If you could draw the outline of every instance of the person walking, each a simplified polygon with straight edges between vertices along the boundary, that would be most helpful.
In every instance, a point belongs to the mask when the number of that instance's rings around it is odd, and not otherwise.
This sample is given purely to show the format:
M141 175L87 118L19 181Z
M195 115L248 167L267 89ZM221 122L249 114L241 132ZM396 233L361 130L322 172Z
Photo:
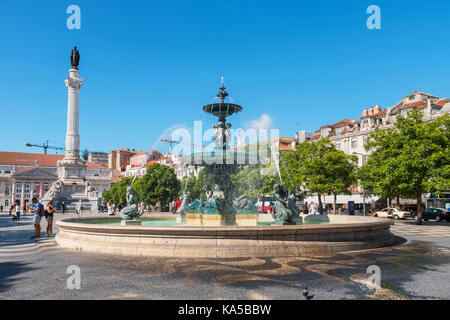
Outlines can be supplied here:
M3 205L0 205L0 212L3 212Z
M42 206L43 205L38 202L37 198L34 197L32 200L31 209L32 209L34 224L34 236L30 239L35 239L40 237L41 227L40 228L41 217L43 213L43 209Z
M9 207L9 217L12 213L13 207L12 203Z
M16 220L19 221L20 219L20 204L18 203L17 202L15 206L15 210Z
M46 231L47 237L50 237L53 233L53 224L54 212L56 211L56 207L52 204L54 204L53 201L50 201L47 205L45 211L45 217L47 221L47 226Z
M63 216L65 214L66 206L64 200L61 205L62 212Z
M75 208L77 216L81 216L82 205L82 201L81 198L77 204L76 204Z

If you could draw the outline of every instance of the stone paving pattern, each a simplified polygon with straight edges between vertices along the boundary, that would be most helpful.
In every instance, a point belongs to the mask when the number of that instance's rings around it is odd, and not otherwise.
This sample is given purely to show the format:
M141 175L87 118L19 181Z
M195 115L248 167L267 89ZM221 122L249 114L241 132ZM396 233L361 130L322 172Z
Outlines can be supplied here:
M28 216L22 217L21 222L13 222L8 214L4 212L0 214L0 299L220 299L303 299L302 290L307 285L314 300L321 299L450 299L450 223L429 221L417 227L412 220L396 222L391 231L397 236L398 244L392 247L333 255L328 257L252 258L226 259L195 259L136 257L93 254L60 248L53 238L48 238L42 232L42 238L36 241L29 239L33 233L32 218ZM369 265L378 265L381 269L381 290L374 291L367 288L365 282L368 276L366 270ZM66 282L69 275L65 271L69 265L78 265L81 269L81 290L67 290ZM57 214L56 219L75 216L71 213L65 215ZM46 222L42 221L41 226L45 231ZM86 217L92 214L82 213Z

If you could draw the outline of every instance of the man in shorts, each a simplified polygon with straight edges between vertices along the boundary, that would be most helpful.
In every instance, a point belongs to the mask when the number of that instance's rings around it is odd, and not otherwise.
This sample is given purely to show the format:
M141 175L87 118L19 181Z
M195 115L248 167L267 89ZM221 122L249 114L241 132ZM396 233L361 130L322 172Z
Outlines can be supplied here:
M40 226L42 208L41 210L42 205L38 202L37 198L33 198L32 201L31 207L31 211L33 215L34 227L35 233L33 237L30 239L35 239L40 237L41 228Z

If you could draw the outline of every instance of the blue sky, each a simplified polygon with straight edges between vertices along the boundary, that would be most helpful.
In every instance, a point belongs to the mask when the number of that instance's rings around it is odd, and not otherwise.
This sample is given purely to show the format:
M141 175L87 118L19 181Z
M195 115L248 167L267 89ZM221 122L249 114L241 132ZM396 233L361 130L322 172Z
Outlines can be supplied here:
M344 1L252 1L248 0L206 1L41 1L1 0L0 5L0 32L1 38L0 77L0 151L42 152L24 146L25 142L42 143L48 139L63 147L66 124L67 92L63 81L68 76L70 50L74 45L78 46L81 56L79 69L85 81L80 93L80 123L81 147L94 151L107 151L121 147L149 150L163 132L175 124L192 127L195 120L203 120L205 130L213 123L213 117L202 113L201 107L214 99L222 74L232 99L244 107L242 113L228 118L235 128L242 127L266 114L271 117L274 127L279 128L281 136L293 136L298 128L311 132L328 123L333 123L345 118L356 119L361 115L363 108L379 104L384 108L392 105L412 90L422 90L441 97L450 97L450 85L448 79L450 72L448 31L450 27L450 2L401 0L379 1L348 0ZM369 30L366 26L367 6L375 4L381 7L382 30ZM81 30L68 30L66 26L66 9L71 3L81 7ZM159 149L166 151L168 147L160 145Z

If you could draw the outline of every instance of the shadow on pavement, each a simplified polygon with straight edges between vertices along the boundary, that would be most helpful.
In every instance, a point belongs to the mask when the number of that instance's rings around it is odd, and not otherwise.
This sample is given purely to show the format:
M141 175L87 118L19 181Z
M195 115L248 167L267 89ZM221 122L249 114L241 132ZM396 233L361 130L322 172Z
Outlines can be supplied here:
M21 280L26 277L17 277L21 274L35 269L35 268L29 266L29 263L17 262L2 262L0 265L0 292L4 292L8 290L13 284L13 283Z

